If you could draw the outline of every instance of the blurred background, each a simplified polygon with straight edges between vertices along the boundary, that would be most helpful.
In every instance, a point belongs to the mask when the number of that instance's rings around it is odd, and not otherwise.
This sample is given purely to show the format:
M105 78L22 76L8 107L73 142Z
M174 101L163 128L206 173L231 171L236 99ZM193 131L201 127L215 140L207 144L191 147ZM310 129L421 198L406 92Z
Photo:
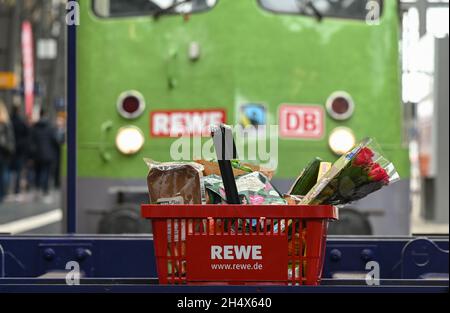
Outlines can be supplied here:
M0 112L6 109L10 117L5 117L5 112L1 113L0 123L9 124L14 132L14 152L0 151L0 176L2 181L0 191L0 232L9 233L26 233L31 232L62 233L61 222L63 215L61 204L60 151L64 141L65 132L66 46L65 1L2 1L0 3ZM2 126L4 141L11 141L11 137L5 135L6 129ZM53 136L58 137L58 142L52 142Z
M342 209L340 222L330 226L333 234L405 236L412 234L448 234L449 220L448 186L449 182L448 110L449 20L448 1L430 0L311 0L191 0L83 0L69 6L69 12L80 18L77 28L77 113L78 159L77 230L81 233L145 233L150 231L148 224L139 217L139 204L147 201L145 156L160 161L170 161L171 131L177 118L187 135L193 135L193 116L201 116L200 123L217 120L236 125L260 127L279 124L278 167L273 182L281 192L286 192L303 167L315 156L332 162L366 136L374 136L403 179L385 189ZM66 96L66 28L67 0L0 0L0 233L23 234L53 234L65 232ZM306 116L296 115L297 123L282 118L284 110L295 112L300 107L309 108L315 117L313 131L306 126Z

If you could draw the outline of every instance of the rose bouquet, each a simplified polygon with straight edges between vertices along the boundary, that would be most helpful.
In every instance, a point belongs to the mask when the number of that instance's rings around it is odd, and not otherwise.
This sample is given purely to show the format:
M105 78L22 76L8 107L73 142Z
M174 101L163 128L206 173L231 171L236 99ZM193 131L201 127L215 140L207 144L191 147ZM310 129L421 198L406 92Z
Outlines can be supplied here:
M354 201L359 200L376 191L398 180L399 176L391 162L385 158L375 140L371 138L366 138L349 152L336 161L326 173L318 179L316 183L300 201L300 205L342 205ZM305 257L307 248L304 232L299 239L299 233L298 222L294 234L298 238L292 237L293 229L293 224L290 219L288 227L289 255L301 256ZM295 274L297 277L302 270L304 278L307 268L307 263L305 260L302 264L289 264L289 277ZM302 242L301 249L299 245L300 238ZM305 224L302 231L306 230ZM319 168L316 166L316 173Z
M324 204L337 205L341 205L361 199L374 192L398 180L399 176L393 164L387 159L383 155L380 148L372 138L366 138L349 152L341 157L307 194L302 200L302 204L315 205Z

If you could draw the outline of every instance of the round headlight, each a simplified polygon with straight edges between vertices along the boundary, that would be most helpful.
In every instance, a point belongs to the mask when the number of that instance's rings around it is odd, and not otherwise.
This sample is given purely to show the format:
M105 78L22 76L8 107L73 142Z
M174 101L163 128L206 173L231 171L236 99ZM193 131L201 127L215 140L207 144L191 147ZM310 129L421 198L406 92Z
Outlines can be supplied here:
M142 94L138 92L133 90L134 91L126 91L120 95L117 101L117 110L121 116L127 119L135 119L141 116L145 109L145 102L144 98Z
M353 132L350 128L344 127L338 127L333 130L329 138L329 145L331 149L334 153L338 155L342 155L346 153L352 149L356 143L355 137Z
M355 107L354 102L351 96L347 92L339 91L332 94L327 101L326 106L328 114L334 119L340 121L349 119L353 115Z
M117 134L116 139L116 146L118 150L122 153L126 155L131 155L136 153L140 151L143 146L145 141L143 133L138 127L132 126L127 126L120 128Z

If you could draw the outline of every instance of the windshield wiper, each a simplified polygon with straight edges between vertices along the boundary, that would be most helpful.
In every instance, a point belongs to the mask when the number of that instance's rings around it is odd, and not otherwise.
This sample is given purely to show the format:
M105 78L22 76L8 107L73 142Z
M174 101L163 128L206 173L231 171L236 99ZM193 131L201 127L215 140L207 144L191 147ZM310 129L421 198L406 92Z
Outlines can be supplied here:
M319 22L321 22L323 18L323 16L321 12L317 9L312 0L297 0L297 4L301 12L302 13L306 13L305 9L308 8L312 11L313 14Z
M160 18L159 17L172 11L180 5L187 3L192 2L192 0L182 0L184 1L174 2L173 4L166 8L161 8L157 10L153 13L153 17L156 19Z

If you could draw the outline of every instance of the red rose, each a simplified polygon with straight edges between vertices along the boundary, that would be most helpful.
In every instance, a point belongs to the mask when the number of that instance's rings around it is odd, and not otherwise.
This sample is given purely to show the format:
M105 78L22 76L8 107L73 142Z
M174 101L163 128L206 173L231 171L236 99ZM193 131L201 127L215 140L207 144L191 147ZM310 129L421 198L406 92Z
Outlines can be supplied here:
M360 150L358 154L356 156L353 162L353 165L358 166L368 166L372 164L372 158L374 155L374 154L370 148L364 147L364 148Z
M371 166L368 176L370 180L375 181L380 181L384 183L384 184L388 184L389 182L389 176L387 173L379 164L376 163Z

